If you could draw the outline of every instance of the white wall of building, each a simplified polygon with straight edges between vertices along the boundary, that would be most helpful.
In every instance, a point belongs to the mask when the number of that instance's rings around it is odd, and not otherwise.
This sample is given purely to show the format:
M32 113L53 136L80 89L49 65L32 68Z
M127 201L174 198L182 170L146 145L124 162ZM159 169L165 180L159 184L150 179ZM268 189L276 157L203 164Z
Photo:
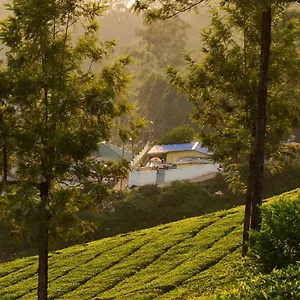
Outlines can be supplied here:
M187 167L180 167L179 165L177 169L173 169L165 170L164 183L169 183L173 181L180 180L184 180L193 179L210 174L217 172L218 164L203 164ZM130 172L129 181L129 187L133 186L140 186L148 184L157 184L157 171L153 170L154 171L134 171Z
M129 177L129 187L134 186L140 186L150 184L155 184L156 182L157 171L155 170L153 171L131 171Z
M167 183L178 180L185 180L197 178L206 175L217 172L218 165L212 164L202 164L200 165L193 166L187 167L177 167L177 169L174 169L166 170L165 175L164 182Z

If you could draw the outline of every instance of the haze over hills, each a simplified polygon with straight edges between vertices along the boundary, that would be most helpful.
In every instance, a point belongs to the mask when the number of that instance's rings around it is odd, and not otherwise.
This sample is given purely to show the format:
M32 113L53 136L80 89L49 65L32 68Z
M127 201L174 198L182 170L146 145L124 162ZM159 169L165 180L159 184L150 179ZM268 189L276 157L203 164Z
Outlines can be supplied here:
M101 41L116 40L117 44L112 58L122 55L128 54L132 54L133 62L130 66L130 70L134 75L130 85L131 101L136 104L140 111L141 116L156 123L154 130L153 135L157 136L166 134L171 128L191 122L189 118L191 108L184 97L184 95L178 98L177 91L169 86L165 70L168 63L159 68L153 68L151 62L142 60L148 55L147 48L142 37L136 35L137 29L146 29L143 20L142 15L137 15L131 12L126 7L122 10L110 9L99 19L100 27L99 35ZM210 12L211 8L208 6L202 6L197 15L194 11L182 14L181 18L191 25L186 31L186 37L184 49L180 51L169 46L172 52L172 55L177 57L182 67L184 64L184 54L188 51L195 60L201 60L201 54L200 50L202 45L201 38L201 30L210 23ZM0 0L0 20L4 19L10 13L5 10L4 4L8 0ZM5 52L6 48L2 45L0 48L0 60L5 60ZM168 42L159 37L153 42L167 45ZM86 62L83 66L83 70L87 70L91 62ZM97 72L99 65L93 64L92 70ZM139 56L136 60L134 52L135 50L140 51ZM215 5L218 1L211 0L210 5ZM164 123L163 120L165 115L170 116ZM78 29L75 35L82 33L79 27ZM293 4L294 8L300 7L300 4ZM183 112L182 118L175 114L179 113ZM131 3L120 0L119 3ZM169 111L170 106L174 108L172 112ZM160 108L154 112L156 106ZM157 61L163 59L159 56ZM165 26L163 21L160 26ZM155 52L163 52L164 49ZM174 117L172 121L170 115ZM158 103L155 100L160 99Z
M130 46L130 45L138 44L139 37L138 39L135 35L136 29L144 27L143 23L142 16L130 12L125 10L121 12L116 10L110 10L103 16L99 18L100 28L100 35L102 40L109 40L114 39L117 41L117 45L118 49ZM200 29L205 25L207 25L210 19L209 15L207 12L207 8L203 8L197 16L194 12L184 14L183 17L187 22L191 22L199 24L196 26L200 28L191 27L188 33L188 40L195 39L199 39L200 35ZM8 2L7 0L0 0L0 21L2 21L9 15L9 11L7 11L4 4ZM4 51L1 51L0 56L2 60L5 56ZM133 1L128 1L129 3Z
M135 35L136 29L144 27L143 23L142 16L130 12L125 10L122 12L115 10L109 10L103 17L99 18L100 24L100 33L101 39L106 40L116 39L118 48L126 47L132 44L136 44L138 39ZM181 17L191 25L187 32L187 51L197 51L201 45L200 42L200 35L201 29L209 24L210 18L210 7L203 5L197 14L193 11L182 14ZM0 0L0 21L4 20L9 13L6 9L4 4L8 2L7 0ZM300 4L293 4L291 8L299 8ZM5 54L1 50L0 54L0 58L3 59ZM126 6L129 7L129 5L134 0L128 0ZM214 6L218 1L211 1L210 5Z

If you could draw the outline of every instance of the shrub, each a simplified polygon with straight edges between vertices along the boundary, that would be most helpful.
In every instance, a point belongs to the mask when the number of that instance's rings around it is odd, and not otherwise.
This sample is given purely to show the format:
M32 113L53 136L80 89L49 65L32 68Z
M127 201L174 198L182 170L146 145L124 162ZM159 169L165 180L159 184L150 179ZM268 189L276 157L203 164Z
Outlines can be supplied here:
M212 197L207 191L197 184L193 183L176 181L172 182L170 186L163 189L161 194L158 200L158 213L159 217L158 220L160 223L164 223L168 222L175 221L185 218L190 217L201 215L205 213L210 212L211 207L209 203L212 202Z
M97 239L98 238L112 236L121 233L123 233L150 227L153 226L153 210L155 210L155 202L153 198L147 197L138 192L136 192L131 194L126 198L116 202L113 209L107 209L101 212L99 216L101 225L98 230L94 238Z
M195 132L193 128L189 125L181 125L183 126L179 126L175 127L166 134L160 139L159 144L173 144L188 143L192 142Z
M275 268L283 268L300 260L300 198L292 200L280 200L277 202L267 206L262 209L262 218L263 218L261 231L253 233L255 244L250 253L250 257L256 262L258 263L262 270L268 272Z
M252 278L250 278L244 282L241 282L238 288L233 289L229 291L225 291L218 295L217 298L219 300L231 300L235 299L246 300L259 300L272 299L285 300L283 299L291 300L295 300L300 299L300 263L296 263L298 264L288 266L286 269L275 269L269 274L261 274Z
M125 198L116 202L113 209L103 210L100 216L101 227L99 229L97 237L109 236L150 227L169 222L180 220L184 218L196 216L216 210L213 203L216 197L212 197L207 190L203 188L198 184L186 182L181 182L177 181L168 186L161 188L154 185L147 185L129 193ZM216 205L220 205L218 202Z

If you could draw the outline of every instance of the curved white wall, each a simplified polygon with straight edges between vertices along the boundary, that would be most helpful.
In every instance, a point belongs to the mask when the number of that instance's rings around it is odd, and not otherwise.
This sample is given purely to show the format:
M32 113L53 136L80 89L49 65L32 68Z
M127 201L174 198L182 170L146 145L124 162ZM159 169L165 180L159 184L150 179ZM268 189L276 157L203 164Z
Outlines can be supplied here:
M218 165L212 164L201 164L201 165L186 167L179 168L175 169L166 170L165 175L164 182L168 183L173 181L180 180L185 180L197 178L206 175L217 172Z
M178 180L185 180L197 178L203 176L217 172L218 164L202 164L194 166L186 167L179 167L176 169L165 170L164 178L164 182L167 183ZM129 177L129 187L133 186L140 186L148 184L157 184L157 171L131 171Z

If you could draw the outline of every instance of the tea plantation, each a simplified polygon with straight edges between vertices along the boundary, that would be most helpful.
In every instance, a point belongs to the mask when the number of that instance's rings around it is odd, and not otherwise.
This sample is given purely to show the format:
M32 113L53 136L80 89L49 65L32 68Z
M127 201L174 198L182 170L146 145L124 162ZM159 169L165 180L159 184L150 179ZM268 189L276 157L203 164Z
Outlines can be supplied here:
M243 207L228 210L167 224L144 230L71 247L50 254L49 263L49 299L176 299L210 299L217 289L227 288L238 280L243 274L240 264L240 250L242 233ZM37 257L29 257L0 264L0 299L35 299L37 284ZM285 197L298 197L300 193L300 189L285 194Z

